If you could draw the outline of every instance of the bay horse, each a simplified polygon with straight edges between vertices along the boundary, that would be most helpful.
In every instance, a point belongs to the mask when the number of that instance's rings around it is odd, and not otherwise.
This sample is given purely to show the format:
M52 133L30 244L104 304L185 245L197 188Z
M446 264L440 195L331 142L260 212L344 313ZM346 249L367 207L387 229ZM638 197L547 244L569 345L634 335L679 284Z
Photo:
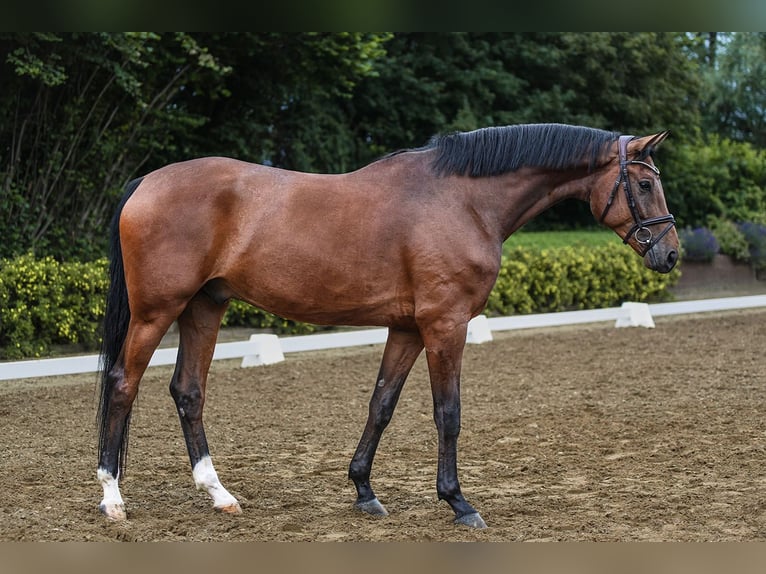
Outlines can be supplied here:
M372 515L388 514L370 486L371 467L381 436L391 418L410 369L425 348L438 440L437 495L451 506L458 524L484 529L486 523L461 492L457 469L457 447L461 416L459 389L462 357L469 320L482 311L498 275L503 241L530 219L567 197L587 201L596 219L613 230L643 258L647 267L667 274L678 260L678 238L652 154L669 132L637 137L585 127L556 124L500 126L436 136L426 146L395 152L353 172L341 174L308 174L219 157L205 157L168 165L129 183L112 222L110 276L102 351L97 478L104 490L99 510L112 520L128 517L118 484L126 459L130 414L145 367L169 326L177 320L180 339L177 362L170 386L189 454L195 485L210 494L215 509L227 513L241 513L239 502L223 487L212 464L202 419L207 376L220 324L229 301L234 298L289 319L325 325L387 326L388 336L369 406L368 418L347 474L356 487L356 508Z

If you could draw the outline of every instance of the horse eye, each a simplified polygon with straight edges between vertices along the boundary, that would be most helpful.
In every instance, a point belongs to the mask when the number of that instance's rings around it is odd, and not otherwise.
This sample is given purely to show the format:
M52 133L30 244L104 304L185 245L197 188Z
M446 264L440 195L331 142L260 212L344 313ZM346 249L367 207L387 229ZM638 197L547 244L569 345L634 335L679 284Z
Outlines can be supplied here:
M650 192L652 189L652 185L651 181L647 180L642 180L640 181L639 182L639 187L642 192Z

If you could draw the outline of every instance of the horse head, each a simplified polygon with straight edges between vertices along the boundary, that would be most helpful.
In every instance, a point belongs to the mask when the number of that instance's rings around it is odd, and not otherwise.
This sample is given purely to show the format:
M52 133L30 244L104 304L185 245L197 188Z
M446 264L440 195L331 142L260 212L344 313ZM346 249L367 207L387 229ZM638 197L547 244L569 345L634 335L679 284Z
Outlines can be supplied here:
M668 211L658 168L654 165L652 154L655 149L668 135L668 130L652 135L643 137L619 136L616 152L603 168L590 198L591 211L598 220L613 230L643 258L646 267L662 273L670 272L678 261L679 241L675 226L675 219Z

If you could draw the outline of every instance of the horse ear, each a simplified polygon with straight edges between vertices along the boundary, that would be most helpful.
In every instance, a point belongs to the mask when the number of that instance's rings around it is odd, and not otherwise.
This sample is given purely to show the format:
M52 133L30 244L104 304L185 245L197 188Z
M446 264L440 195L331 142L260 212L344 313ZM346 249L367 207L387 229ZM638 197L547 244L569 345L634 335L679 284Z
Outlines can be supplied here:
M669 129L653 135L635 139L632 143L632 150L640 159L644 159L654 152L654 151L667 137L670 133Z
M653 149L655 148L667 138L670 133L669 129L658 133L653 136L652 135L650 140L645 147Z

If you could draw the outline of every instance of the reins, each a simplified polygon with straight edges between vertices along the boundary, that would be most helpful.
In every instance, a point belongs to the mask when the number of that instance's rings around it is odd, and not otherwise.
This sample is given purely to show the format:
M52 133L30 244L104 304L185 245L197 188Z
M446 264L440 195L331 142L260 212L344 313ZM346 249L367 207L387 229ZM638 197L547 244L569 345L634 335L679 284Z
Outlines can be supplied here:
M620 169L618 178L612 190L599 220L602 224L622 183L630 211L633 218L634 224L623 239L623 243L627 244L631 237L635 236L636 241L644 248L640 255L643 256L657 244L675 225L675 219L672 214L646 219L642 218L637 206L630 182L628 171L628 165L637 164L647 167L659 175L659 169L655 166L639 160L627 160L627 144L635 137L628 135L621 135L618 142ZM657 225L664 223L669 223L655 238L648 226Z

